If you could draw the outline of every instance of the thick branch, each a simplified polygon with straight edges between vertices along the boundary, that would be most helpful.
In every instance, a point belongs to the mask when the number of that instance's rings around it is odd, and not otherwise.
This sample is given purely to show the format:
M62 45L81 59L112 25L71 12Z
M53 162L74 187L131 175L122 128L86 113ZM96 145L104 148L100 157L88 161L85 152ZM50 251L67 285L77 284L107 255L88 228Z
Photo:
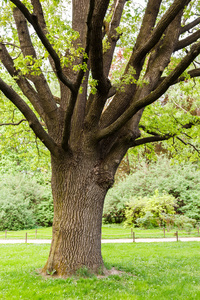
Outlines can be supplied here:
M186 38L179 41L176 46L174 50L175 51L177 51L186 47L197 41L200 37L200 30L197 31Z
M41 4L39 0L31 0L31 1L33 8L33 12L36 16L37 14L38 22L43 30L44 32L46 29L46 23L44 17L43 10Z
M189 78L188 78L187 74L186 76L181 76L175 80L175 81L170 84L173 85L178 83L189 79L191 78L191 79L196 77L200 77L200 68L195 68L197 69L193 69L187 72L188 76L189 74ZM159 80L159 84L165 79L167 78L165 77L161 77L160 82Z
M12 77L13 77L25 96L27 97L32 104L35 109L41 117L45 120L45 115L43 109L40 104L40 99L38 94L31 85L28 81L28 80L23 77L20 76L18 71L15 69L13 61L6 48L4 44L2 43L0 43L0 59L2 63Z
M58 156L59 154L59 149L58 147L52 139L43 128L40 123L36 116L33 112L29 107L17 93L0 78L0 89L7 98L18 108L25 117L29 123L29 125L32 129L36 135L49 150L54 156Z
M40 104L43 110L44 112L45 110L46 116L45 121L47 122L47 126L51 125L51 121L53 117L57 119L57 113L56 115L57 107L50 89L44 76L41 70L39 75L32 75L31 72L27 76L34 84L40 96ZM24 57L29 56L34 57L32 58L37 59L37 56L33 45L30 36L29 31L26 20L22 13L21 12L18 8L13 9L13 13L15 20L17 28L21 49L24 56ZM50 119L50 121L47 120Z
M52 58L55 64L57 75L60 80L72 91L74 92L75 91L73 83L63 74L59 57L55 50L53 48L49 41L46 37L38 21L38 18L35 14L31 14L24 4L19 0L9 0L14 3L23 14L25 17L33 27L42 43Z
M153 27L154 29L155 24L160 8L160 7L162 0L149 0L147 4L144 16L140 30L140 31L137 38L136 43L134 48L137 49L148 39L152 32Z
M70 131L72 124L72 116L74 112L75 108L75 104L76 105L76 109L75 114L76 114L76 118L74 121L76 124L75 128L76 134L78 133L83 124L84 117L85 113L85 108L87 96L86 97L87 91L87 85L89 73L89 71L85 72L85 71L81 69L78 74L77 77L75 84L77 92L77 93L72 93L69 102L69 104L66 111L65 118L64 134L63 135L62 145L63 149L67 149L68 147L68 142L70 135ZM90 4L87 19L87 31L86 36L85 55L82 60L82 64L88 64L88 60L90 48L91 40L92 20L94 9L94 1L90 0ZM85 74L86 78L86 83L83 83L83 96L86 95L82 99L81 95L78 96L78 91L82 83L82 81Z
M69 104L65 117L65 123L63 137L62 143L62 147L66 152L68 149L68 141L70 136L71 122L71 118L74 110L75 102L76 104L77 95L74 95L72 92Z
M182 34L186 32L187 31L188 31L193 28L197 25L200 24L200 17L196 19L192 22L188 24L183 27L182 28L180 33Z
M133 147L149 143L161 141L167 140L173 137L173 135L168 134L166 135L155 135L143 138L133 141L132 145L130 146Z
M94 9L94 1L92 0L90 0L90 4L89 9L87 20L87 30L86 39L85 54L83 57L82 62L82 66L83 64L87 65L88 61L90 48L91 42L91 38L92 24L92 20ZM78 74L75 85L77 89L79 89L83 79L85 72L83 69L81 69Z
M112 18L110 23L105 25L108 26L107 33L107 41L109 44L109 48L104 54L103 58L104 72L105 76L108 76L109 72L113 57L114 52L117 42L119 38L119 34L116 31L117 27L119 26L123 10L126 0L118 0L120 1L116 1Z
M103 64L103 50L102 41L103 35L102 30L103 24L103 20L110 1L108 0L103 1L99 0L97 0L95 4L95 7L92 20L91 41L90 56L91 70L93 79L94 79L98 81L97 88L98 89L100 93L107 93L110 86L109 82L104 73Z
M164 32L168 26L178 14L191 0L175 0L174 2L160 20L150 36L145 44L138 48L131 60L134 62L141 61L146 55L157 43L160 39Z
M193 45L190 51L182 60L177 66L171 73L168 77L166 77L156 89L147 96L142 99L132 103L128 109L112 124L106 128L102 129L98 134L96 139L100 140L114 133L121 128L125 123L131 119L133 115L137 113L140 109L148 105L149 105L159 98L169 87L187 68L195 58L199 55L200 51L200 42L194 45Z

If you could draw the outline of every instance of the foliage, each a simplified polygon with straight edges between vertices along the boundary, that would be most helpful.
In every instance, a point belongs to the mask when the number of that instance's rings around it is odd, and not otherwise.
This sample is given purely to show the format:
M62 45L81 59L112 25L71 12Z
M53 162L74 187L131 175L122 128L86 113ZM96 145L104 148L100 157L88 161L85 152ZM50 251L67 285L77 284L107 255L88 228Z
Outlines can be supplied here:
M163 156L157 157L157 162L148 162L142 161L137 166L133 173L117 184L110 190L107 197L106 197L104 213L107 213L109 207L109 212L113 214L119 209L124 208L127 203L136 198L152 197L156 188L161 193L165 192L176 198L177 203L176 212L183 213L188 217L198 220L200 219L200 204L199 200L200 194L200 171L197 165L190 163L183 163L177 164Z
M162 213L161 218L163 224L167 229L168 232L172 229L175 223L175 218L177 215L168 214Z
M180 84L175 87L171 87L166 94L150 106L146 107L141 120L140 125L141 132L143 136L150 136L147 132L151 133L151 132L159 134L161 131L164 135L169 132L173 138L160 143L162 151L168 154L168 156L180 162L198 162L199 158L200 130L199 126L189 126L192 124L199 125L199 111L200 103L198 95L200 83L199 79L195 79L195 84L190 80ZM146 147L146 152L143 145L143 155L150 159L155 158L156 148L156 144L148 144ZM190 124L188 127L187 124Z
M174 206L175 208L176 202L176 201L174 197L165 193L161 194L160 195L157 189L152 197L148 197L136 198L130 200L127 204L126 210L125 211L126 217L125 226L136 225L140 227L141 226L145 228L156 227L161 224L162 220L162 215L163 213L167 214L171 214L175 213Z
M39 226L42 226L47 227L52 225L53 221L53 210L54 212L53 206L53 202L51 198L50 199L50 200L43 201L39 203L35 206L35 210L34 210L36 221Z
M29 208L29 203L24 201L23 201L17 197L18 195L15 196L15 198L9 198L10 195L6 195L6 201L2 200L0 200L0 230L17 230L31 228L35 226L35 221L33 213ZM4 190L2 194L2 192L0 193L0 197L4 196Z
M21 113L16 109L14 105L10 102L1 94L0 97L0 114L2 119L1 122L3 124L8 124L4 126L0 126L0 173L20 171L25 172L34 172L38 173L38 170L41 170L44 174L50 172L49 153L40 140L36 138L29 126L27 122L21 122L18 126L7 125L10 124L17 124L21 120L25 120ZM12 143L10 142L12 139Z
M194 228L195 223L196 225L196 220L188 217L184 215L176 215L175 218L175 222L174 220L175 225L179 228L177 229L181 229L190 228L188 227Z
M120 194L119 196L116 190L116 193L110 196L110 192L107 196L106 199L104 206L103 219L104 223L120 223L125 220L125 209L126 205L125 204L122 200L120 196Z
M51 194L48 186L42 186L37 183L33 178L25 174L21 174L15 175L5 173L1 175L0 190L0 230L13 230L31 228L37 226L47 226L52 225L53 215L53 206Z

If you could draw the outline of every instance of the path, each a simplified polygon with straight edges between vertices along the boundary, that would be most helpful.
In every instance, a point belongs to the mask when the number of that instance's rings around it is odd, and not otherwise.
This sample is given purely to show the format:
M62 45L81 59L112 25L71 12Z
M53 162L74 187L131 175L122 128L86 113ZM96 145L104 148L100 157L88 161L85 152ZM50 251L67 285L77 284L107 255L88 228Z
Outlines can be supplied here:
M176 240L176 238L139 238L135 240L136 243L141 242L148 242L146 243L153 242L175 242ZM103 238L102 243L133 243L132 239L104 239ZM25 240L19 239L0 239L0 244L14 244L25 243ZM36 244L50 244L51 242L51 240L43 239L29 239L28 238L27 243ZM181 237L180 236L179 241L183 242L196 241L200 241L200 237L185 237L187 238Z

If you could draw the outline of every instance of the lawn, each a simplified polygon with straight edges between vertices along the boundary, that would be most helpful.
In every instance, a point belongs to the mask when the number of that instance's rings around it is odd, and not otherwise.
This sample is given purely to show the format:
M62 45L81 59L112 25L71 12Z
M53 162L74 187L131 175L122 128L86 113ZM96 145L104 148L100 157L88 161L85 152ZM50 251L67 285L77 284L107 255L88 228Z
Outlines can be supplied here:
M111 224L113 225L103 225L102 230L102 238L105 239L130 238L131 238L131 229L129 228L124 228L123 225ZM163 229L162 228L154 229L149 229L145 230L145 229L134 228L133 230L135 233L136 238L160 238L164 237ZM28 236L28 239L34 239L35 237L36 229L31 229L33 230L12 231L8 231L7 234L7 238L24 239L25 239L25 235L27 231ZM37 238L40 239L51 239L52 235L52 228L50 227L48 228L38 228L37 231ZM198 237L198 231L197 229L193 229L193 230L189 235L186 231L182 230L178 230L180 238L181 237L185 236L189 237L194 236ZM165 231L165 237L174 237L175 233L177 229L174 229L169 232ZM0 231L0 239L4 239L5 237L5 232Z
M66 279L59 279L43 278L36 273L36 269L41 268L44 264L47 258L50 245L33 245L29 244L11 245L0 245L0 299L16 300L21 299L26 300L71 299L107 299L111 300L130 299L152 300L172 299L176 300L183 299L200 299L200 258L199 243L195 242L187 243L179 242L177 243L153 243L149 244L145 243L121 244L103 244L102 249L105 265L109 268L115 267L126 272L122 275L114 275L100 279L94 276L89 278L78 277L74 277Z

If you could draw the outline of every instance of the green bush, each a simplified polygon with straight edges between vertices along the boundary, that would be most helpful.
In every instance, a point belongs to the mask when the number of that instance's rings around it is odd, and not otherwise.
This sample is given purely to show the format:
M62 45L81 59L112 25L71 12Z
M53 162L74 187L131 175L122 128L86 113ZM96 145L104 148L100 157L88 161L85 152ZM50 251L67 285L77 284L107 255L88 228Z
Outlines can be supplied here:
M151 212L147 211L144 216L136 219L136 223L138 226L139 227L146 229L155 228L153 227L158 227L158 225L156 221L155 217Z
M126 203L130 202L134 198L151 197L156 189L161 193L165 192L176 198L177 202L177 206L175 209L177 213L183 214L193 219L200 220L200 171L197 167L191 163L183 164L173 164L172 161L163 156L158 158L157 162L153 162L148 164L144 161L138 166L134 173L128 176L122 181L115 185L109 192L105 200L104 215L112 215L118 214L121 210L123 219L124 217L124 208L126 207Z
M0 230L2 231L6 229L9 230L19 230L33 228L36 224L36 222L33 213L29 208L29 203L24 201L22 201L16 198L14 202L13 199L11 199L7 198L8 201L0 201Z
M162 225L167 228L167 231L171 231L170 230L173 226L174 228L175 220L176 215L172 214L168 214L162 213L161 215Z
M108 192L104 206L103 217L103 222L106 223L120 223L125 220L125 207L126 207L124 199L117 195L118 190L116 190L116 194L113 194Z
M36 226L51 226L53 219L53 203L49 186L42 186L37 183L32 177L25 174L11 175L6 173L1 175L0 188L0 230L14 230L32 228Z
M163 225L163 214L174 214L175 212L176 199L171 195L164 193L160 195L157 189L152 197L145 197L135 198L129 201L126 208L125 213L126 217L125 226L129 226L136 225L146 228L151 227L157 227Z
M190 224L189 227L193 226L192 227L193 229L196 223L196 220L188 217L184 215L177 215L175 216L175 220L174 222L176 227L177 225L178 229L182 230L186 228L184 227L188 227L188 224Z
M47 201L43 201L37 205L34 214L35 212L35 214L37 225L46 227L51 226L53 222L54 210L53 205L53 201L51 200Z

